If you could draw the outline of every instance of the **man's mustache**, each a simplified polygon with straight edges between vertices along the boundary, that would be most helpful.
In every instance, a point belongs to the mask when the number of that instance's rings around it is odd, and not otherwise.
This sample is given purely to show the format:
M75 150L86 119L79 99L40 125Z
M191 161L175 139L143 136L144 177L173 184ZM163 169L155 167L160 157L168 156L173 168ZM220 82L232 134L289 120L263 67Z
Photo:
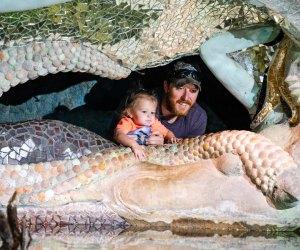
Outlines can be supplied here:
M180 100L176 102L179 104L186 104L190 106L193 104L189 101L185 100Z

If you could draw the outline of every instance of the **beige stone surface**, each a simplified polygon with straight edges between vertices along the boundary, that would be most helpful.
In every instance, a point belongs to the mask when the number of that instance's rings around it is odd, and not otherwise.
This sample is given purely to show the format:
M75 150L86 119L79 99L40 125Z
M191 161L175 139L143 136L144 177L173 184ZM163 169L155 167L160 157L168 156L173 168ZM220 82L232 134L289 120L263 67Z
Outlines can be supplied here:
M78 190L78 197L87 200L101 199L104 203L118 214L128 220L139 220L152 223L159 222L171 223L179 219L185 219L210 220L217 223L223 222L231 224L235 222L241 222L251 225L264 225L268 224L291 228L300 227L300 205L287 209L282 210L276 209L272 203L250 180L244 173L240 158L231 154L226 154L214 160L201 160L196 163L177 166L162 166L146 163L137 163L137 165L125 170L111 178L102 179L90 185L86 189ZM264 131L263 133L291 153L297 163L300 159L300 143L299 136L300 126L292 129L282 125ZM284 173L281 179L289 189L294 177L299 177L299 167L295 173ZM298 192L300 187L296 185L292 187Z
M227 176L217 170L212 160L204 160L196 164L173 167L164 167L145 164L140 166L126 171L121 175L113 179L103 181L94 185L99 186L97 190L103 194L104 202L118 214L126 219L135 220L144 220L150 222L155 222L162 221L171 224L173 220L183 218L192 218L202 220L211 220L215 222L224 222L228 223L239 222L245 222L251 225L257 224L262 225L271 224L281 226L296 226L300 224L300 206L283 211L275 209L267 199L244 174L240 175ZM95 192L95 188L91 186L88 193Z

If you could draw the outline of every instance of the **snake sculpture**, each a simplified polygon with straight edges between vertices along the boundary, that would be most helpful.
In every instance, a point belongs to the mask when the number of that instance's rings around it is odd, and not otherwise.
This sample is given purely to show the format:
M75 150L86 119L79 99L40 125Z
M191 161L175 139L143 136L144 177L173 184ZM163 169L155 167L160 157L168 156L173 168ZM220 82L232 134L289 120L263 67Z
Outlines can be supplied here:
M298 3L286 3L278 0L272 1L213 1L129 1L125 0L108 2L100 0L50 0L39 3L32 0L18 5L13 1L6 1L0 8L1 31L0 36L0 96L11 88L38 77L59 72L86 72L115 80L128 77L132 71L164 64L185 54L197 54L197 49L204 43L200 53L212 71L220 80L249 111L252 117L257 110L257 102L260 83L256 82L241 67L235 68L236 62L230 62L226 56L221 56L214 53L231 52L271 42L276 36L280 27L297 43L299 22L296 14L299 7ZM280 94L286 99L293 112L293 123L296 119L296 109L288 96L289 91L279 91L270 78L269 91L265 106L254 122L253 127L261 123L275 106L278 106ZM217 38L217 44L227 44L227 50L223 51L215 47L209 49L205 41ZM267 26L256 34L251 34L251 27L263 25ZM235 38L229 41L217 37L228 32ZM280 76L281 81L275 80L282 85L284 76ZM228 77L228 72L232 72L235 77ZM272 92L276 92L277 99L271 96ZM282 69L284 64L279 62ZM293 95L298 95L296 90ZM246 31L250 26L250 32ZM279 74L285 73L281 70ZM218 58L219 62L213 59Z
M248 225L274 225L286 229L299 227L300 178L297 151L297 140L290 143L295 152L294 157L261 135L247 131L227 131L184 140L178 143L146 148L147 158L145 162L137 161L129 148L120 147L86 130L58 121L32 121L23 123L1 125L0 203L4 208L15 191L19 198L19 216L32 225L50 225L54 227L69 224L108 224L123 228L138 221L155 224L160 221L169 224L181 219L209 220L220 223L244 222ZM131 1L118 1L82 0L68 1L52 0L31 7L27 4L15 8L14 1L5 1L13 8L6 10L1 7L0 78L0 95L17 85L50 73L73 71L86 72L115 80L125 78L135 70L164 64L185 54L194 54L201 44L218 32L240 29L250 25L265 23L278 18L275 14L270 17L266 7L282 15L286 22L276 20L286 33L290 32L297 45L298 22L294 15L288 15L275 2L269 6L269 1L158 1L146 1L142 4ZM282 61L287 51L285 42L277 54L271 67L269 95L275 89L276 97L272 104L277 105L279 100L277 84L282 87L284 65ZM246 81L244 88L250 90L244 95L242 90L235 93L242 103L253 111L259 88L256 83ZM267 103L256 122L263 120L269 111ZM278 30L274 29L264 42L269 42ZM280 67L279 77L275 76L276 65ZM286 4L292 9L300 4ZM295 109L293 105L293 116L296 121ZM251 2L262 3L258 7ZM253 43L250 38L246 47ZM299 94L294 91L294 100ZM116 17L120 17L119 22L115 22ZM240 90L239 85L232 88Z
M151 195L151 203L157 206L154 210L163 211L171 205L160 204L161 193L152 194L151 190L159 184L155 181L147 183L151 175L157 175L159 179L166 179L174 184L180 197L180 187L187 177L200 169L199 163L204 159L219 158L223 155L237 155L242 164L236 164L232 162L226 167L221 167L217 169L229 177L237 172L247 177L241 181L249 186L249 181L257 187L250 192L261 192L272 205L267 205L272 212L284 209L291 210L297 218L292 225L299 219L300 181L299 169L291 156L281 148L262 135L247 131L226 131L183 140L177 144L166 144L162 146L152 146L146 147L147 158L145 162L140 162L136 160L130 148L120 147L88 131L69 124L58 121L45 120L2 125L1 130L1 154L2 164L0 168L0 201L2 206L7 204L9 198L16 191L20 197L19 202L22 216L31 217L30 222L36 225L48 220L50 214L58 213L49 220L55 223L85 223L93 221L102 213L102 217L110 218L110 222L125 225L123 220L118 215L129 221L136 219L152 222L160 219L139 215L128 208L122 194L116 194L125 187L124 193L128 192L126 183L117 191L110 185L117 186L125 180L135 180L147 188ZM180 210L181 205L173 201L171 208ZM155 169L152 173L138 174L141 169L150 170ZM247 220L244 215L240 216L234 215L238 218L231 219L236 221ZM197 186L198 180L187 180ZM183 171L183 175L178 183L178 174ZM184 202L189 203L189 197L182 197ZM188 216L202 217L193 213ZM129 186L130 192L134 192L134 188ZM120 198L121 203L113 201ZM217 184L226 186L226 182ZM140 196L139 191L133 196ZM110 212L106 205L115 212ZM19 136L14 136L17 131ZM174 219L178 216L170 216ZM129 173L130 177L125 175ZM197 165L196 169L193 164Z

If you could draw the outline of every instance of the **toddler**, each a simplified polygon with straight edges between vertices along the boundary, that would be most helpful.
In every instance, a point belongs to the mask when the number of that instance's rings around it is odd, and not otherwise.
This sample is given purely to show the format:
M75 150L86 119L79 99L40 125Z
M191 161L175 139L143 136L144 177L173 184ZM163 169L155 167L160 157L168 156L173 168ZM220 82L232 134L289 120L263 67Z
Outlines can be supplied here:
M155 96L144 89L140 89L132 93L128 96L126 101L124 110L122 115L123 117L119 122L116 127L114 133L114 139L119 143L125 146L130 146L134 154L137 159L142 160L145 158L145 154L144 149L142 145L147 145L147 139L149 138L152 131L159 131L163 136L166 141L172 143L176 142L176 138L174 134L164 126L160 122L156 117L156 111L158 102ZM131 135L136 135L136 140L132 139Z

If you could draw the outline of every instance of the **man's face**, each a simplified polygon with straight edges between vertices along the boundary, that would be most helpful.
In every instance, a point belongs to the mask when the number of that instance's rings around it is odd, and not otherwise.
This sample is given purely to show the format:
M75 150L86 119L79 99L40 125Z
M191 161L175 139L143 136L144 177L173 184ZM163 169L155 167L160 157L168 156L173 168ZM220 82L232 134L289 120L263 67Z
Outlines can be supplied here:
M195 85L191 83L186 83L186 84L179 86L177 86L173 84L165 84L166 102L168 110L174 114L176 116L186 116L191 108L195 103L198 95L199 93L199 88Z

